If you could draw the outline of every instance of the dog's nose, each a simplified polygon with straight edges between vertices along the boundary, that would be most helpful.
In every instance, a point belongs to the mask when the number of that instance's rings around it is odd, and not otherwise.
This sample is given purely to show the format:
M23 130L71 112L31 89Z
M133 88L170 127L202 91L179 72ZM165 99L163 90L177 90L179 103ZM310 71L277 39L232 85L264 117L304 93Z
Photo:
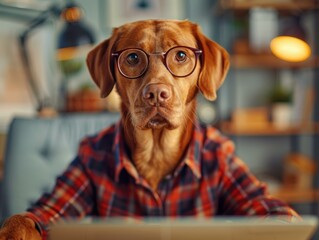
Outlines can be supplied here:
M152 106L155 106L159 104L164 103L171 98L171 91L169 87L167 85L163 84L150 84L146 86L145 86L143 90L143 98L145 102Z

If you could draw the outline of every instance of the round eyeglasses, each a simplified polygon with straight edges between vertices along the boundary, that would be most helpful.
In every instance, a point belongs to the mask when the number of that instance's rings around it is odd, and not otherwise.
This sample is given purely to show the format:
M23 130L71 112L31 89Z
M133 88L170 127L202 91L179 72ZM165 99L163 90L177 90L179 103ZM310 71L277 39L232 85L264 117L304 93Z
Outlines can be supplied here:
M149 57L153 55L158 55L162 56L164 65L173 76L178 77L186 77L193 73L196 67L197 63L198 56L202 54L202 50L196 49L191 47L181 46L175 46L166 52L152 53L147 53L143 50L138 48L130 48L126 49L116 52L112 53L112 57L115 57L117 60L117 66L120 73L125 77L131 79L138 78L142 76L147 70L149 65Z

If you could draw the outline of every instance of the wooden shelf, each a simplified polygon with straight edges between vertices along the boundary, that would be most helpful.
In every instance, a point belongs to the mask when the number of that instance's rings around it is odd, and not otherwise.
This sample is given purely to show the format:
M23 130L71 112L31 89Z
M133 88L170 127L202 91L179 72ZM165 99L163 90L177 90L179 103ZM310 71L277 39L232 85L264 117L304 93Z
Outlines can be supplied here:
M313 120L309 114L315 107L314 99L308 100L306 99L299 104L304 108L301 110L302 121L308 124L301 124L291 125L283 128L279 128L269 121L269 116L265 118L260 117L263 116L259 111L259 119L255 114L248 115L244 117L238 113L238 110L234 104L229 105L234 112L230 112L231 116L231 121L223 121L219 122L219 128L226 134L241 137L261 137L261 142L264 137L279 137L284 136L288 137L293 136L290 152L299 151L299 139L298 135L309 135L314 139L317 137L311 135L319 134L319 123L308 122ZM249 31L244 24L241 28L236 28L237 31L242 31L242 35L247 37L234 39L232 47L234 54L230 55L231 67L234 71L234 74L244 74L239 70L262 70L275 72L282 69L303 70L303 69L315 71L319 71L319 56L315 55L311 56L308 60L296 63L283 61L271 54L270 49L265 49L264 53L258 54L253 51L250 47L249 40L246 33ZM279 20L283 17L288 17L292 15L296 12L301 13L305 13L311 17L316 17L314 16L319 10L319 2L316 0L286 0L282 1L274 0L219 0L220 7L218 14L224 15L229 24L246 23L249 19L248 10L258 7L275 9ZM290 203L311 203L319 201L319 189L299 188L288 187L284 185L278 186L276 182L272 188L277 188L270 193L274 197ZM308 174L296 172L298 177L302 174ZM298 143L294 144L296 136ZM311 158L316 159L315 153ZM309 24L313 24L315 20L312 20ZM315 176L318 173L311 173ZM315 30L313 25L311 29Z
M293 188L281 187L275 192L271 194L274 197L289 203L299 203L310 202L314 202L319 200L319 189L297 189Z
M272 69L295 68L319 68L319 58L318 56L312 57L306 61L302 62L292 63L281 60L270 54L237 54L231 56L231 66L235 68L242 69L255 68Z
M283 128L279 128L270 123L266 124L251 123L243 125L241 124L225 121L227 122L221 122L220 124L220 128L223 132L224 133L231 135L256 136L264 136L281 135L285 135L308 134L312 134L319 133L319 123L314 123L310 124L307 126L290 126Z
M288 0L284 1L272 0L221 0L221 5L224 9L237 10L249 10L250 8L257 7L261 7L274 8L280 10L309 10L318 9L319 7L319 3L314 0Z

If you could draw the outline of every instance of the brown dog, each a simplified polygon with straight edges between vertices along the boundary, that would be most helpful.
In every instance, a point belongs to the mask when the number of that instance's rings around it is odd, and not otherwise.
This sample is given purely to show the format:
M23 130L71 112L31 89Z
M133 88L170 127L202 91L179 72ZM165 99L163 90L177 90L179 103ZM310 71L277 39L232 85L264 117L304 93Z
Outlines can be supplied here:
M212 100L216 99L216 92L223 82L229 67L228 54L223 48L203 35L198 26L188 21L149 21L130 23L114 30L112 37L99 45L88 55L87 62L92 77L101 90L101 97L109 95L115 84L122 101L122 120L125 125L125 138L132 154L132 159L141 175L147 180L154 190L163 177L172 171L180 160L189 141L195 116L196 100L196 95L199 89L207 99ZM141 71L146 71L140 76L123 76L122 70L117 67L130 56L120 57L113 54L118 51L131 48L144 50L149 56L149 65L143 63ZM168 57L162 54L177 46L184 46L202 50L194 54L190 49L177 48L172 50ZM178 54L186 54L189 59L185 62L177 61ZM141 58L132 50L125 54ZM185 65L185 67L174 67L174 61L181 66ZM128 66L124 71L133 74Z

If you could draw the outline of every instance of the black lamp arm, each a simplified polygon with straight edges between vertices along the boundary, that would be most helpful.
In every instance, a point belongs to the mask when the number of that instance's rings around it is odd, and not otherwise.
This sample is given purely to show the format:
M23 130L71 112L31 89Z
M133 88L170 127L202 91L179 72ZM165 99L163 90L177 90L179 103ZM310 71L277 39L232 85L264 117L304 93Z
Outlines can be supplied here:
M29 33L33 31L34 29L43 24L46 23L51 16L58 17L62 11L63 7L62 9L59 5L54 4L56 5L53 5L43 12L37 17L29 22L27 29L23 32L20 35L21 42L24 42L26 38L27 38Z

